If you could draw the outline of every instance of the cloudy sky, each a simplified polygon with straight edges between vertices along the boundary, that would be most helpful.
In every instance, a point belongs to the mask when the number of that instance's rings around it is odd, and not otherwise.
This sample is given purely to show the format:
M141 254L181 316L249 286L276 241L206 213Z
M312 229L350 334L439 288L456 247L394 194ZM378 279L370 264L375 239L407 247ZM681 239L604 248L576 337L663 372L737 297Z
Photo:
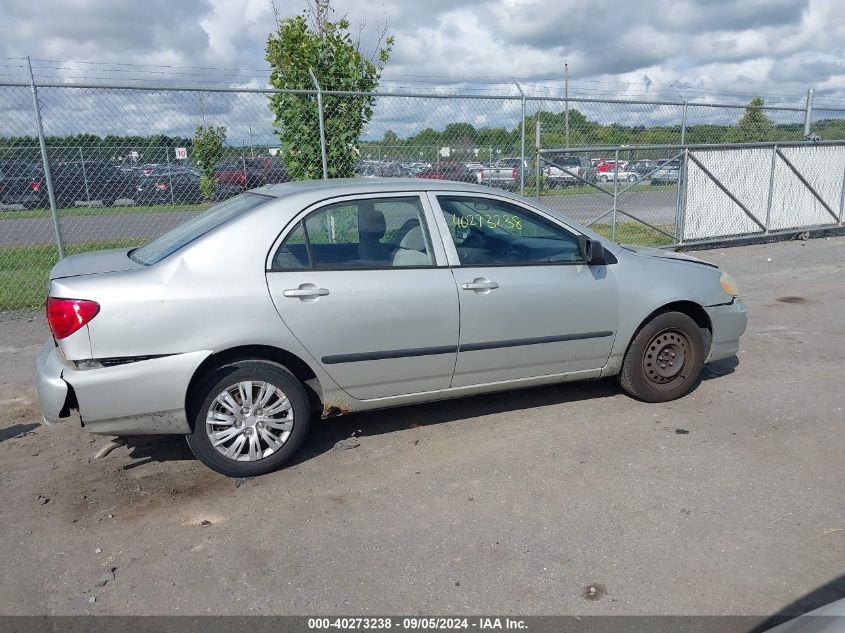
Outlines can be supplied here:
M518 77L531 93L562 95L563 61L570 63L570 96L660 99L683 97L692 101L747 102L755 93L767 97L767 103L801 104L808 87L816 87L818 104L845 107L845 13L842 0L642 0L635 2L560 0L334 0L335 16L347 15L356 29L361 25L365 46L370 46L379 24L386 22L397 43L382 84L386 89L450 87L454 90L507 92L509 77ZM39 0L35 5L17 0L0 0L0 23L7 25L0 49L3 58L33 57L38 78L83 82L175 81L191 85L230 84L266 85L265 41L274 21L269 0ZM0 80L22 76L19 59L0 60ZM302 11L305 0L276 2L282 16Z

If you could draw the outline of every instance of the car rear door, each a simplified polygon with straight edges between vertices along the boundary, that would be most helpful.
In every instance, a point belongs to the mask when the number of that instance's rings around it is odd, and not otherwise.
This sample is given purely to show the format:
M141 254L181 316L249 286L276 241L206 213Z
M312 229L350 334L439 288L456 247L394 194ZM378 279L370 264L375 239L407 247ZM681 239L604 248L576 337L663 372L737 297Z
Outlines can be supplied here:
M338 385L356 399L372 399L448 388L454 368L458 335L458 296L441 241L431 239L431 212L424 197L418 192L350 197L322 203L301 213L286 229L271 252L267 268L268 287L282 321Z
M619 296L616 278L608 265L587 265L580 254L576 234L547 216L503 198L463 194L429 193L432 207L441 210L436 215L458 290L460 305L459 349L452 387L457 387L574 372L595 375L607 363L618 324Z

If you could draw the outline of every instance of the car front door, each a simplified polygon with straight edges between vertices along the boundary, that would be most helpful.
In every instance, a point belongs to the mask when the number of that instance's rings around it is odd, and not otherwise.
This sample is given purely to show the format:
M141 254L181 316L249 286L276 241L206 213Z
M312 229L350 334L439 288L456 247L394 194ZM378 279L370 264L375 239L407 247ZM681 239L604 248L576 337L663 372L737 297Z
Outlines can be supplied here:
M607 265L587 265L580 252L575 233L546 216L505 199L474 195L429 193L432 207L440 210L437 219L457 286L460 300L459 350L452 386L456 387L574 372L593 373L605 365L610 353L618 322L619 295L616 277Z
M271 252L267 275L269 290L282 321L339 386L356 399L371 399L448 388L455 364L458 334L458 297L441 240L431 240L430 215L425 198L418 194L394 194L340 199L305 211L288 227Z

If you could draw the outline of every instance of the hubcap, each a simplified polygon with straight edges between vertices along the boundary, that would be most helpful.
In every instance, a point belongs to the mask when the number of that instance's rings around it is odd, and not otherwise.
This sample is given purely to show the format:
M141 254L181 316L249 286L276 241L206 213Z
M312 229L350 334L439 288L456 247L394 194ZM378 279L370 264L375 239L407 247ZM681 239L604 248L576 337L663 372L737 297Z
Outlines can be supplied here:
M294 413L288 398L281 389L267 382L255 381L243 381L226 388L217 395L209 408L205 426L208 436L216 450L229 459L237 461L255 461L268 457L280 449L287 441L293 429Z
M686 371L691 347L687 335L677 330L666 330L656 335L649 343L643 357L643 371L648 380L656 386L671 387L678 381L684 380L687 376Z

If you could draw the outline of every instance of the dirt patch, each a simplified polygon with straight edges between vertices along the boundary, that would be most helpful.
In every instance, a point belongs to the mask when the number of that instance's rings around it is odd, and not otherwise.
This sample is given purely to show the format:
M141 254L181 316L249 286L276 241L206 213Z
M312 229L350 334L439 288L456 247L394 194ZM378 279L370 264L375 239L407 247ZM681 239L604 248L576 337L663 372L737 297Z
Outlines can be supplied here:
M21 398L16 398L8 400L0 400L0 406L3 410L3 422L7 424L11 423L27 421L27 422L40 421L41 417L36 405L32 400Z
M582 594L585 599L592 601L597 601L607 594L607 590L605 586L596 582L585 587Z
M798 296L784 296L777 299L778 302L790 304L800 304L807 303L808 300L802 297Z

